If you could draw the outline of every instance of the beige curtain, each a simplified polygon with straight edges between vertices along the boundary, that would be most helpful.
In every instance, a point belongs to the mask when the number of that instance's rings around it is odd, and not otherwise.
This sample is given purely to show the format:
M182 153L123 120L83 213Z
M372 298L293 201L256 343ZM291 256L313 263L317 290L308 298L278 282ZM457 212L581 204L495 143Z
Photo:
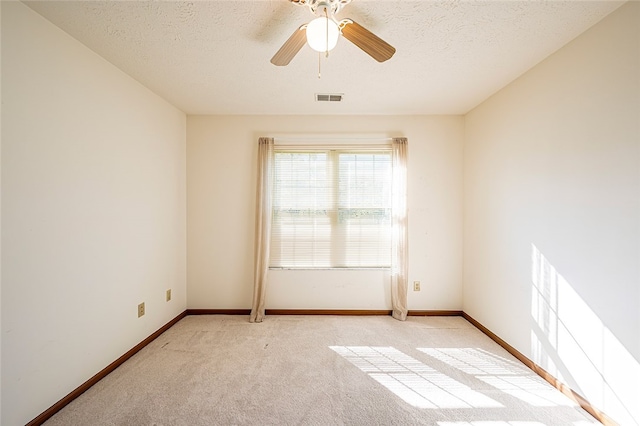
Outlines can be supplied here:
M269 263L270 239L272 215L272 187L273 183L274 143L273 138L259 138L258 165L258 178L256 206L255 249L254 272L254 290L252 308L250 316L250 322L262 322L265 315L265 302L266 286Z
M407 138L394 138L392 152L392 187L392 253L391 276L391 285L392 317L402 321L406 320L408 311L407 304L408 276L408 238L407 215Z

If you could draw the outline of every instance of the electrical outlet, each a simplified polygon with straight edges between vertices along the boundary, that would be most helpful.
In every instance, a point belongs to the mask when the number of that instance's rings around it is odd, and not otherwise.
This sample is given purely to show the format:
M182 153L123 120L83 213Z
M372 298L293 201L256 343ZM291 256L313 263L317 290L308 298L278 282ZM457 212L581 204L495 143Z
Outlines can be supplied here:
M171 300L171 289L167 289L169 290L166 290L166 300L167 302Z
M420 291L420 281L414 281L414 291Z
M145 304L144 302L138 305L138 318L139 318L144 315L145 315Z

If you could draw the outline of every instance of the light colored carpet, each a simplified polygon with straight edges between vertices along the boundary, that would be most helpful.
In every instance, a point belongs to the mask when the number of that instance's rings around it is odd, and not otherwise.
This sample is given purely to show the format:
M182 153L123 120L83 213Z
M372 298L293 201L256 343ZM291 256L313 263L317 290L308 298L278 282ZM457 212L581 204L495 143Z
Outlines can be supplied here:
M220 316L188 316L46 422L46 426L67 425L425 425L448 426L582 426L597 423L593 418L521 364L461 317L410 317L405 323L383 316L359 317L329 316L269 316L262 324L250 324L246 316Z

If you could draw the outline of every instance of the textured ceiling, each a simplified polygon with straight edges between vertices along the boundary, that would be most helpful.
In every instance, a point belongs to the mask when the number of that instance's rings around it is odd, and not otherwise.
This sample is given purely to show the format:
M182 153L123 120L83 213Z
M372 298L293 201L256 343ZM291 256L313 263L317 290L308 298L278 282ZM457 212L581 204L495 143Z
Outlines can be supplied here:
M156 93L188 114L464 114L624 3L617 1L465 1L355 0L344 8L337 18L351 18L378 35L397 49L395 56L385 63L378 63L345 39L341 39L329 58L321 60L322 78L318 79L318 54L305 45L288 67L276 67L268 61L297 27L314 18L307 8L295 5L286 0L234 1L24 1L27 5ZM343 103L315 103L314 93L345 93Z

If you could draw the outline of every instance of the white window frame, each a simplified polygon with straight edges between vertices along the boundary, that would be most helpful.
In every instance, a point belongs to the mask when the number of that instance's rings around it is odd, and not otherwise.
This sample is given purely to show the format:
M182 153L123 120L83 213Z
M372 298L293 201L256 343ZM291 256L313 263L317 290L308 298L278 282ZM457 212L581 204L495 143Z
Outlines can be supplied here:
M332 229L338 228L338 215L339 209L337 195L339 182L338 175L339 171L338 158L340 154L357 153L387 153L392 161L392 149L390 144L381 144L369 145L361 144L353 145L310 144L301 145L275 145L274 154L295 152L304 153L320 152L327 153L330 159L328 167L333 168L330 172L334 174L333 181L332 208L329 213ZM343 263L344 255L340 256L340 247L344 248L344 244L337 241L332 240L330 265L324 266L292 266L274 265L273 255L271 259L269 269L276 270L359 270L374 269L389 270L391 266L391 247L389 241L389 260L383 265L360 266ZM272 231L277 227L276 223L275 202L273 212ZM272 250L277 250L277 245L274 241L272 233ZM386 209L391 210L391 201ZM391 219L388 227L391 229ZM391 239L391 230L388 237Z

